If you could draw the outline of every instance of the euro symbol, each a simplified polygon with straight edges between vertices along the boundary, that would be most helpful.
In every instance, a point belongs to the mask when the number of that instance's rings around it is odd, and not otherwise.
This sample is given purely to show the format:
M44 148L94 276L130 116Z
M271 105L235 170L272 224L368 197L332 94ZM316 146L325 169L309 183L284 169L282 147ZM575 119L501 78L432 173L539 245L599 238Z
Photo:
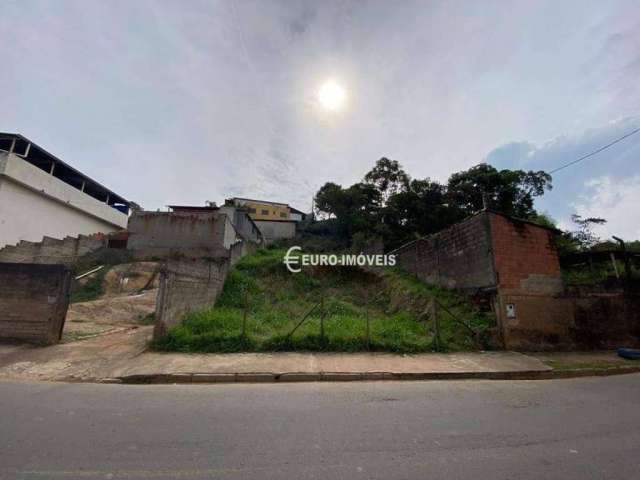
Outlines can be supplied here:
M301 266L296 269L292 267L298 265L300 260L298 256L292 256L293 252L301 251L302 250L300 246L293 246L288 249L285 255L283 261L289 271L293 273L297 273L301 272Z

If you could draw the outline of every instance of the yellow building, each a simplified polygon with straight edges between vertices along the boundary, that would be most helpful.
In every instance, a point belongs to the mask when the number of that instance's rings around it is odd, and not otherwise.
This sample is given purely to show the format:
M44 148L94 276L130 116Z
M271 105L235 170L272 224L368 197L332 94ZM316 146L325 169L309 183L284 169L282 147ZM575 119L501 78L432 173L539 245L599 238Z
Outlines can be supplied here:
M259 221L291 221L291 215L290 208L288 204L273 202L241 198L236 197L231 200L237 206L247 208L249 216L254 220Z

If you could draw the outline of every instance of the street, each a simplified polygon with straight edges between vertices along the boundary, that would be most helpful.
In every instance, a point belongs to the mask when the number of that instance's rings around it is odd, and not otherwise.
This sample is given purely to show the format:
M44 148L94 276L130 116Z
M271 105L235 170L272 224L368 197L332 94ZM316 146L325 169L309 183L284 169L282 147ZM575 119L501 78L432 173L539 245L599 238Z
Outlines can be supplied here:
M255 479L313 478L330 479L575 479L638 478L640 470L640 373L610 377L544 381L459 381L197 385L164 385L138 386L50 383L0 383L1 479L117 478L190 479L210 478Z

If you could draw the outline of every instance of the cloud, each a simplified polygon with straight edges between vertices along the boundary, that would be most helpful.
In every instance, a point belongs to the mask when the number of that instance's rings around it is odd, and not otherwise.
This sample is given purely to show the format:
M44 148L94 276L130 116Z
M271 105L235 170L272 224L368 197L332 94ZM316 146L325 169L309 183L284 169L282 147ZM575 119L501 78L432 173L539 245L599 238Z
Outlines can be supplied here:
M451 173L473 166L486 156L506 168L549 169L604 143L633 123L615 119L636 115L640 108L637 4L633 1L604 2L579 0L526 2L462 2L386 1L354 2L341 0L324 2L248 0L241 2L174 2L147 0L120 3L117 10L107 3L61 0L54 5L47 2L4 2L0 19L0 56L7 67L0 76L0 90L4 92L0 131L20 132L110 188L152 210L168 203L203 204L206 199L220 201L229 195L264 196L307 209L314 192L327 181L348 185L360 179L382 155L399 160L413 177L446 180ZM601 157L554 178L556 187L541 203L563 219L572 213L570 205L584 190L584 181L608 175L617 178L634 169L637 156ZM313 107L314 92L329 76L342 82L349 93L348 108L338 115L326 116Z
M599 229L605 235L634 235L640 239L640 231L632 224L622 220L622 213L629 219L640 219L640 204L632 195L637 192L638 174L637 162L640 157L640 132L588 159L553 174L553 189L536 201L536 209L549 214L558 221L562 228L574 229L570 217L575 213L588 216L599 216L608 220L607 224ZM611 122L599 127L557 137L540 144L524 141L507 143L494 149L484 159L498 168L503 168L550 171L581 157L640 127L640 116L633 116Z
M640 239L640 209L638 204L640 197L640 175L636 175L630 178L615 178L607 176L592 179L585 183L585 192L573 205L576 212L584 217L601 217L607 220L606 224L595 229L596 232L604 237L618 236L628 241Z

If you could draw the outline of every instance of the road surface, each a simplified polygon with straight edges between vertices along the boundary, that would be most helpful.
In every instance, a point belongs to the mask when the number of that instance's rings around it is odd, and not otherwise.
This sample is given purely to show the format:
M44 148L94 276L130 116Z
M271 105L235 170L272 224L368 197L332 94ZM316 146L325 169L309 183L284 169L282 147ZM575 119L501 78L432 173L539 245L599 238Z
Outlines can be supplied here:
M640 374L613 377L547 381L461 381L223 385L172 385L138 386L46 383L0 383L0 479L120 479L195 479L206 478L239 479L494 479L640 479Z

